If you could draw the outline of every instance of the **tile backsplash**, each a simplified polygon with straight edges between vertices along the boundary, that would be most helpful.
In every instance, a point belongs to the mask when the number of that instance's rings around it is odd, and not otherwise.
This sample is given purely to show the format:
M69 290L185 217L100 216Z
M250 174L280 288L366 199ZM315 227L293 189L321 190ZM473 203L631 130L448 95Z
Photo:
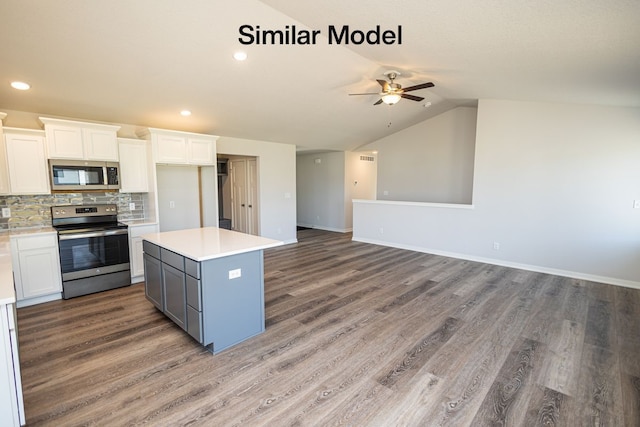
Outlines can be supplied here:
M57 193L49 195L22 195L0 196L0 208L10 208L12 215L8 218L0 218L0 231L18 228L44 226L51 226L51 206L61 205L102 204L113 203L118 205L118 217L119 221L145 219L143 194L137 193L95 192L97 193ZM135 202L135 210L131 210L129 204Z

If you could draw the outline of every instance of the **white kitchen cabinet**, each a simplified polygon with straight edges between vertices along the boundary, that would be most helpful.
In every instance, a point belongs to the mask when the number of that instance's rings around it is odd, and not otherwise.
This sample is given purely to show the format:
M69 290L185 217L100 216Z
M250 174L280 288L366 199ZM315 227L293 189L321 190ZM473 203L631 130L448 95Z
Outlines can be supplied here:
M45 125L48 158L105 161L118 161L118 149L117 132L120 128L119 126L90 123L40 117L40 121Z
M151 139L154 152L154 162L162 164L195 165L216 165L216 146L217 136L150 128L144 131L141 135L146 138Z
M42 132L34 130L11 128L4 128L4 137L5 141L9 176L10 190L11 194L50 194L50 189L48 175L48 168L44 144L44 137Z
M6 195L10 193L10 187L8 170L8 166L6 154L6 149L3 134L2 120L6 117L6 113L0 112L0 195Z
M118 142L120 162L120 192L129 193L145 193L149 191L147 161L148 163L147 148L147 141L141 140L123 138L119 138Z
M25 416L20 371L18 348L16 312L14 304L2 304L0 310L0 411L3 415L3 425L12 426L19 426L25 424Z
M211 140L210 138L188 138L188 142L187 146L188 152L188 159L190 164L205 165L215 165L217 160L216 157L216 153L215 140Z
M11 236L11 246L16 296L19 306L29 305L33 303L38 303L48 299L60 299L62 290L62 282L57 237L55 232L48 233L37 233Z
M130 257L131 283L136 283L144 281L144 262L142 238L143 235L158 232L158 224L147 224L129 225L129 243Z

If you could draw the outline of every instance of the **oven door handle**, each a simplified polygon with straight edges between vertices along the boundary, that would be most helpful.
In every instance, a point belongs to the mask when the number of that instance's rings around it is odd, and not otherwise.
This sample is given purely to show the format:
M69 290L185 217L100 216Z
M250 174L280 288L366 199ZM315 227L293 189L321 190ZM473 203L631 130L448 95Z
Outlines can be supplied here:
M59 240L68 240L84 238L100 237L118 235L127 234L129 230L125 229L117 229L119 230L98 231L94 232L78 233L63 234L59 234Z

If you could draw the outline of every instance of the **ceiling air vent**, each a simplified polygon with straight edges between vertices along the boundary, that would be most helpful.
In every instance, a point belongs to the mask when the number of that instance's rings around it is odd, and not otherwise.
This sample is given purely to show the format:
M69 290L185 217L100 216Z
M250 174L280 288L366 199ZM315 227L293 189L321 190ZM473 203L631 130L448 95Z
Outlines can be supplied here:
M372 156L367 156L361 155L360 158L361 161L367 161L371 162L375 161L375 158Z

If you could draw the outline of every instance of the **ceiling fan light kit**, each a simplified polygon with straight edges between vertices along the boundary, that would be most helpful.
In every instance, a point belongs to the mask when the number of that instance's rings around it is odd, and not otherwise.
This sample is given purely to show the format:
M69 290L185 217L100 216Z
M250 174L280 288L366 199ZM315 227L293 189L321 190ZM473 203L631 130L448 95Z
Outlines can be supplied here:
M386 93L381 96L382 101L387 105L391 105L395 104L400 101L401 97L399 94L395 93Z
M405 92L434 87L434 83L430 82L424 83L408 87L403 89L402 86L394 81L400 74L398 71L391 71L384 72L389 81L378 79L376 80L382 88L382 92L378 93L364 93L348 94L351 95L378 95L382 98L372 105L379 105L383 103L389 105L393 105L399 102L403 98L419 102L424 100L424 98L409 94Z

